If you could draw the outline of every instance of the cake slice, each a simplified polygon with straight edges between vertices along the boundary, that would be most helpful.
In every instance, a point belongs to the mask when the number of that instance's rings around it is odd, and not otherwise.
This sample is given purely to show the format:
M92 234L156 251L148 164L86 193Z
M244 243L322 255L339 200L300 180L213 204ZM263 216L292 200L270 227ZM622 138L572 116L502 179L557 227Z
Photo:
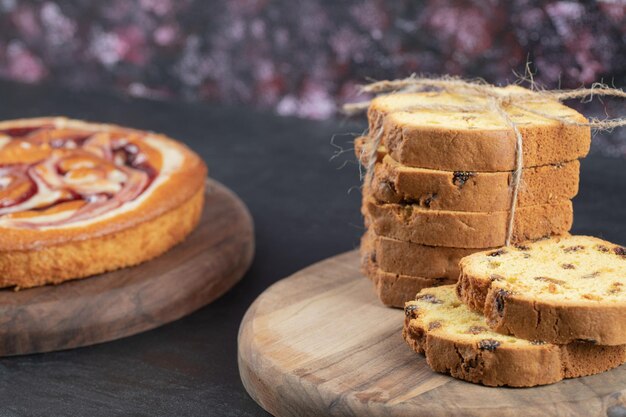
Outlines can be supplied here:
M425 355L428 365L435 371L449 374L456 378L491 386L528 387L553 383L563 379L596 374L618 366L626 362L626 346L601 346L583 342L559 345L507 336L494 332L488 328L482 315L472 311L457 298L453 284L422 290L414 300L405 304L405 318L403 337L412 349Z
M405 302L413 299L418 292L424 288L447 284L452 284L457 281L457 277L452 278L442 277L425 277L417 275L411 275L388 272L380 269L376 261L376 254L373 250L373 240L366 238L367 234L362 240L361 249L361 267L363 274L371 280L374 285L375 291L379 299L384 305L392 307L402 308Z
M512 172L479 172L438 170L403 166L388 155L384 154L380 162L376 164L371 188L373 197L381 203L415 204L425 208L444 210L485 212L509 210L511 202L511 190ZM563 200L572 199L578 192L580 163L576 160L552 165L523 169L518 201L519 207L543 204L553 204ZM367 162L363 160L365 167Z
M427 278L446 278L456 282L459 275L458 263L464 257L476 252L478 249L471 249L435 246L431 246L401 241L396 239L376 235L374 231L369 229L362 238L362 248L368 248L380 269L391 273L412 276L421 276ZM414 297L415 291L407 300Z
M513 171L515 167L515 134L498 113L491 111L450 111L418 109L414 106L432 105L437 106L481 106L489 108L488 98L449 94L444 92L422 92L383 95L372 100L368 112L370 138L382 132L381 141L394 159L404 165L442 170L477 171L491 172L502 171ZM562 123L515 108L508 107L506 112L517 125L523 137L523 167L540 166L575 160L585 156L589 151L591 136L589 127ZM525 105L533 110L581 123L588 122L584 116L572 109L556 101L537 100ZM501 94L526 93L530 91L518 86L509 86L495 90Z
M484 313L489 326L496 331L529 339L562 344L582 340L601 345L617 345L626 344L626 248L593 237L581 236L564 236L491 251L477 253L464 258L460 262L461 273L458 288L459 298L471 308Z
M482 249L488 247L499 247L505 245L509 215L509 211L479 212L469 212L427 209L415 204L379 204L371 195L367 187L363 189L364 194L362 212L377 235L424 245ZM537 205L517 208L513 232L513 243L566 233L570 230L573 220L572 204L570 200L564 200L554 204Z

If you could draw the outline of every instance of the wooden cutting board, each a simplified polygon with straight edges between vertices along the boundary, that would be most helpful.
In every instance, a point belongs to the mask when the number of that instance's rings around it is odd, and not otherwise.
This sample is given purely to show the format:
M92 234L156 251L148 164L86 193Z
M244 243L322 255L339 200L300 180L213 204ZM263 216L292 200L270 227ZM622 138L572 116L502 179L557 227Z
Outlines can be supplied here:
M276 416L452 416L595 416L626 417L626 365L600 375L563 381L552 385L533 388L491 388L462 381L430 371L423 357L410 350L401 337L403 310L384 308L377 300L370 283L358 270L359 254L355 251L331 258L307 268L275 284L263 293L248 310L240 326L238 355L241 378L249 394L266 410Z
M235 194L216 181L208 180L205 206L199 226L186 240L158 258L134 267L53 286L48 286L18 291L0 290L0 356L60 350L108 341L151 329L182 317L213 301L239 281L251 263L254 250L253 223L248 210Z

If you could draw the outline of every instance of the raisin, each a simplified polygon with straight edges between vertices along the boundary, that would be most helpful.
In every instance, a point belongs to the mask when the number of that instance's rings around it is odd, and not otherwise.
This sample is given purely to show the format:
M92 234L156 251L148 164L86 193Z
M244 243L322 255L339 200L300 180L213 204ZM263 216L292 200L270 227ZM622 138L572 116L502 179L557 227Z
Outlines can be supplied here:
M565 284L565 281L553 278L540 276L541 277L534 277L534 280L546 282L558 285L562 285Z
M604 245L599 244L595 246L595 249L599 251L604 253L608 253L609 252L609 248L608 247Z
M613 248L614 253L619 256L626 258L626 248L619 246L617 246Z
M442 324L440 323L442 322L436 321L429 323L428 328L429 331L436 329L441 328Z
M575 269L575 265L574 265L570 263L566 263L561 265L561 267L564 269Z
M546 343L545 341L539 340L532 340L530 343L533 345L545 345Z
M405 197L400 200L399 204L408 205L420 205L420 201L417 199L409 198Z
M471 372L471 370L479 366L480 364L478 357L473 357L475 358L468 358L463 361L462 366L463 370L466 372Z
M480 326L470 326L470 327L467 332L474 335L484 332L488 330L486 327Z
M442 304L442 301L437 298L433 295L431 294L421 294L416 297L416 300L427 302L433 304Z
M492 339L482 339L478 344L479 350L495 351L501 344L500 342Z
M404 311L405 309L405 315L408 317L414 316L411 314L420 308L416 305L414 304L408 304L410 305L406 305Z
M507 253L507 251L503 248L497 250L487 254L487 256L494 257L500 256Z
M453 176L452 183L460 188L462 188L465 183L472 177L476 174L475 173L467 171L454 171Z
M622 283L618 282L613 282L609 288L608 290L608 294L617 294L621 292L622 290Z
M504 311L505 305L505 299L511 294L510 292L503 289L499 289L496 293L494 299L494 305L496 310L498 314L502 316Z
M574 245L576 246L572 246L564 248L563 251L566 253L578 252L586 248L582 245Z
M438 194L433 194L423 200L423 206L427 208L430 208L433 201L436 199L437 195Z

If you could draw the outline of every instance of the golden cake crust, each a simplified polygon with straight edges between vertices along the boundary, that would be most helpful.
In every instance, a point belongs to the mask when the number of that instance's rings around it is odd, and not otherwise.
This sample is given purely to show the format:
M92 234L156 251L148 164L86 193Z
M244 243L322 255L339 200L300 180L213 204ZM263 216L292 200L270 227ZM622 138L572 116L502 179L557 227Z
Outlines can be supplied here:
M425 288L454 283L456 282L456 278L436 277L427 277L416 275L409 275L389 272L380 268L376 261L373 249L373 241L364 237L361 246L361 269L364 275L370 279L374 285L375 292L381 302L385 305L390 307L403 308L405 302L412 300L419 291Z
M495 113L459 112L448 112L419 110L412 114L410 105L432 104L453 105L481 104L487 106L486 99L432 92L387 94L373 99L368 111L370 137L374 137L382 129L382 143L394 159L404 165L430 169L492 172L499 171L511 171L515 169L515 136L511 128ZM518 128L523 137L523 155L524 167L542 166L578 159L585 156L589 151L591 136L589 127L566 124L519 110L509 110L510 117L518 124ZM555 101L542 101L530 105L534 110L569 119L575 122L586 123L587 119L579 113ZM509 86L497 90L506 93L525 90L517 86Z
M512 172L494 172L450 171L408 167L397 163L383 148L378 152L382 154L380 162L375 165L371 188L374 198L381 203L395 203L416 204L422 207L437 210L471 211L476 212L503 211L510 209ZM580 163L577 160L551 165L523 169L518 200L518 207L555 203L559 201L573 198L578 192ZM363 155L363 137L354 142L357 155ZM363 165L368 163L362 160Z
M626 360L626 345L601 346L581 342L559 345L499 335L489 331L482 317L470 312L454 295L453 285L422 290L415 301L406 302L403 338L414 351L425 354L428 365L435 371L449 374L453 377L490 386L528 387L553 383L565 379L595 374L622 365ZM439 313L431 314L433 309L444 309Z
M505 211L489 212L472 212L432 210L409 204L381 204L372 198L368 190L364 189L364 194L362 212L366 219L366 223L379 235L403 241L432 246L439 246L463 248L480 248L505 246L509 212ZM572 201L565 200L554 204L521 207L517 209L514 224L512 242L515 243L537 238L565 233L570 230L573 220Z
M498 332L528 339L534 339L560 344L583 340L602 345L623 345L626 341L626 248L593 237L583 236L563 236L493 251L479 252L462 259L460 263L461 273L457 287L458 297L470 308L484 314L490 327ZM539 267L530 263L538 259ZM493 269L489 264L494 261Z
M107 236L111 234L129 229L156 218L188 202L204 188L207 169L201 159L184 145L163 135L112 125L91 123L56 117L17 120L0 122L0 130L49 125L59 129L64 128L96 133L101 132L126 133L130 134L147 135L176 149L184 156L182 166L148 195L139 206L111 217L78 227L47 228L43 230L24 228L14 228L0 227L0 253L30 250L41 250L47 247L73 242L77 242Z
M377 235L371 228L362 237L362 250L368 250L375 259L378 266L381 270L395 274L414 276L420 276L426 278L444 278L456 281L459 275L459 268L458 264L461 259L481 249L470 249L422 245Z

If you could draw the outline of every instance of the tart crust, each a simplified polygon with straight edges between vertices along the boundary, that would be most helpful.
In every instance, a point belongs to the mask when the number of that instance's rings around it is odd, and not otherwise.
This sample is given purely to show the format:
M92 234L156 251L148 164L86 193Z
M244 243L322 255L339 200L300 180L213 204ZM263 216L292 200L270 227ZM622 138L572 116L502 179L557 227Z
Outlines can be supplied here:
M0 252L0 287L28 288L48 284L57 284L70 280L85 277L135 265L159 256L175 245L181 242L198 225L204 202L204 189L200 189L188 200L178 207L160 215L128 228L89 239L78 240L44 247L36 250L17 250Z
M50 118L25 119L0 122L0 130L35 127L44 125L60 129L74 129L90 133L125 133L147 137L164 144L182 157L180 166L147 193L131 208L91 219L85 222L69 223L60 227L0 227L0 287L12 286L23 288L66 281L137 264L161 254L184 239L198 223L202 211L207 170L202 160L184 145L163 135L112 125L90 123L57 117Z

